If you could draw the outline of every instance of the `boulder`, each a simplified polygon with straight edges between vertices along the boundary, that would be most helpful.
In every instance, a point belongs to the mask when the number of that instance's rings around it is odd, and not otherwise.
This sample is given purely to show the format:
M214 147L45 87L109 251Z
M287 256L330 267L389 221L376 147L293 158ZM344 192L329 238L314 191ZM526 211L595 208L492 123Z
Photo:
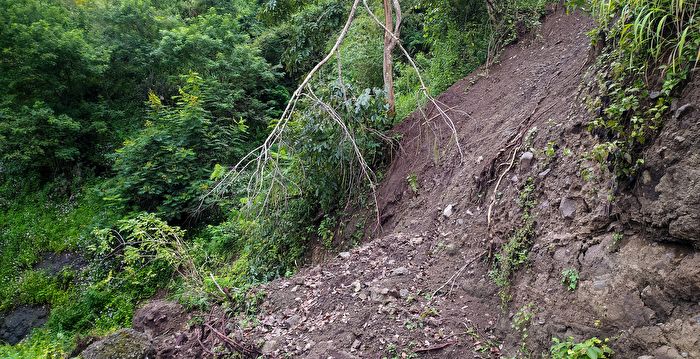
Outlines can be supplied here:
M132 329L122 329L102 339L93 343L89 346L81 353L80 357L84 359L140 359L153 358L156 354L150 339L146 334L138 332Z

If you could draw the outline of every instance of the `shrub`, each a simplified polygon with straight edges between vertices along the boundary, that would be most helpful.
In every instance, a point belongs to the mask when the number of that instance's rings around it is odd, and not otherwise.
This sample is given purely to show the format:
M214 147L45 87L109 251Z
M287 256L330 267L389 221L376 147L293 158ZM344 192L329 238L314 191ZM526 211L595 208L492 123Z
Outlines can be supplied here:
M571 336L564 341L557 338L553 338L554 343L550 349L550 353L553 359L601 359L612 358L614 351L607 346L608 339L602 341L599 339L594 337L578 343L577 344Z
M213 118L211 112L205 109L206 93L202 78L195 74L190 74L179 95L174 98L176 105L171 107L162 104L160 99L154 93L148 97L152 112L143 129L125 143L116 153L114 168L116 175L109 200L136 205L138 209L157 211L167 219L182 220L185 215L197 209L200 203L200 198L208 189L210 172L218 162L235 160L244 154L246 149L244 142L247 136L247 128L245 122L222 118Z

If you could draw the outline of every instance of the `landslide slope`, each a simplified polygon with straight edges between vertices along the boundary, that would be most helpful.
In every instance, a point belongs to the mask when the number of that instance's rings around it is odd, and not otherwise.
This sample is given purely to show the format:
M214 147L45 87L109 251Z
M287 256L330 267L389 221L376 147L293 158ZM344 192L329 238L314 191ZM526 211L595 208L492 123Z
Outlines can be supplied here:
M378 192L381 225L366 242L329 260L263 286L265 296L256 319L216 323L222 333L235 332L229 344L255 344L266 357L335 358L464 358L539 357L547 352L554 338L607 338L618 358L700 358L700 225L697 220L700 213L700 108L700 79L692 80L675 104L661 134L644 155L647 165L633 190L618 190L608 170L586 156L597 141L585 128L592 116L586 107L587 83L594 81L593 58L586 32L593 27L592 21L582 13L565 14L560 8L547 15L540 27L501 53L500 62L463 79L437 98L454 123L454 130L432 105L413 113L395 129L403 138ZM151 329L160 357L206 357L200 337L214 326L184 328L178 330ZM513 260L522 262L499 288L491 277L495 262L514 238L521 240ZM147 305L134 322L168 321L168 312ZM573 288L562 285L563 270L570 270Z
M499 63L479 71L452 86L437 99L453 120L458 141L432 105L411 115L395 130L402 135L400 148L379 190L382 228L368 242L329 261L266 285L258 324L242 335L260 345L265 355L314 358L399 357L483 358L547 353L552 337L607 338L619 357L700 358L700 255L692 248L700 236L693 220L699 214L697 178L686 174L700 167L698 156L698 111L691 105L678 114L657 141L670 141L650 147L652 160L644 181L631 192L617 192L607 170L585 158L595 141L584 126L592 118L585 106L586 84L594 79L588 69L593 57L586 32L594 26L586 15L553 10L538 29L503 52ZM503 304L490 275L494 255L524 223L518 197L524 191L532 192L534 235L525 252L529 260L510 277L510 288L502 292L511 300ZM578 276L575 291L561 285L563 269L572 269ZM697 81L689 85L679 105L697 98ZM683 235L674 237L668 223L681 223L674 231ZM492 224L486 218L493 197Z

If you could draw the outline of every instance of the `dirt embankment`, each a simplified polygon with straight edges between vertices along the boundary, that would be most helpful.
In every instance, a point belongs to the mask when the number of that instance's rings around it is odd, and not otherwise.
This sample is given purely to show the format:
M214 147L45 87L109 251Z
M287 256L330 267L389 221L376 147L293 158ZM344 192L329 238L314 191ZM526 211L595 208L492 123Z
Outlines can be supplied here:
M700 254L696 249L700 240L700 137L699 80L692 82L676 104L674 113L657 141L646 151L647 168L631 193L617 193L607 171L583 156L596 143L584 126L592 118L584 105L584 82L591 80L588 69L590 19L579 13L567 15L560 10L547 16L540 28L503 52L500 63L460 81L438 98L453 120L459 144L433 107L411 116L396 129L403 135L400 150L379 190L382 230L363 245L315 267L304 269L291 278L274 281L262 288L267 294L255 324L227 323L242 342L255 343L268 357L338 358L419 357L434 358L490 358L546 354L553 337L608 338L619 358L700 358ZM490 275L492 256L523 223L517 199L528 182L533 200L534 237L528 248L528 261L511 276L510 300L504 308ZM169 343L193 349L196 336L173 333ZM562 285L562 271L569 268L576 274L575 291ZM487 211L494 197L493 208L490 224ZM167 355L188 356L174 349Z

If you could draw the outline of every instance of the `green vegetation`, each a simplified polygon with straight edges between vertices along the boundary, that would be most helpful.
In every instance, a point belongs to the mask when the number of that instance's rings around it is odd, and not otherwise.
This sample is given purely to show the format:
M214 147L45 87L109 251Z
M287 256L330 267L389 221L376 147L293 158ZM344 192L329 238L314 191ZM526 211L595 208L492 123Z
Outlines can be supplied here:
M557 338L553 338L553 344L550 350L550 352L552 359L603 359L612 358L614 353L607 345L608 340L606 339L603 341L597 338L591 338L579 343L574 342L574 338L570 337L563 341Z
M577 270L572 268L562 270L561 277L562 275L561 283L570 291L574 291L577 289L579 280L579 274Z
M500 248L499 252L495 254L493 267L489 274L493 281L499 288L499 295L503 309L511 299L510 289L512 276L521 266L527 262L532 244L532 240L535 234L535 222L531 212L536 204L534 196L535 186L534 179L530 177L523 186L519 195L518 204L522 210L520 226L512 232L507 242Z
M534 315L533 304L529 303L520 308L513 316L511 326L514 330L520 334L520 346L518 349L518 357L530 357L531 353L527 346L527 340L529 336L528 328Z
M658 132L671 106L671 97L677 95L687 80L688 74L700 59L700 26L696 13L698 3L667 0L593 0L589 2L579 1L570 2L571 6L582 6L588 9L597 21L599 27L591 32L593 44L603 50L594 69L597 81L593 97L589 100L591 108L600 115L590 124L590 129L601 137L602 142L594 149L594 157L604 164L608 164L622 183L628 183L635 178L643 162L640 156L641 150Z
M413 194L418 194L419 189L419 185L417 175L413 173L410 173L406 178L407 183Z
M49 321L16 346L0 345L0 358L66 357L79 337L106 334L129 324L136 305L160 291L194 309L219 304L234 313L253 314L264 293L255 289L256 284L295 272L310 242L330 247L344 228L344 210L350 202L366 208L369 190L358 152L370 170L380 169L387 161L388 129L418 106L421 92L416 73L397 49L395 65L398 117L388 114L381 67L383 32L362 8L335 58L312 79L313 94L297 101L283 136L268 152L272 161L255 173L250 168L231 181L227 171L263 142L277 122L298 82L327 54L348 14L349 3L337 0L265 1L162 1L156 0L76 1L0 0L0 45L3 55L0 64L0 243L0 313L25 305L49 305ZM491 18L485 2L433 0L404 0L401 39L410 56L416 59L431 94L439 93L486 61L489 51L513 41L519 23L535 26L545 3L521 0L505 2ZM37 266L59 254L76 259L59 269L43 269ZM361 238L368 219L359 218L349 235L354 242ZM407 178L412 191L418 192L417 177ZM381 15L381 3L370 2L373 11ZM346 128L340 129L336 118L341 118Z

